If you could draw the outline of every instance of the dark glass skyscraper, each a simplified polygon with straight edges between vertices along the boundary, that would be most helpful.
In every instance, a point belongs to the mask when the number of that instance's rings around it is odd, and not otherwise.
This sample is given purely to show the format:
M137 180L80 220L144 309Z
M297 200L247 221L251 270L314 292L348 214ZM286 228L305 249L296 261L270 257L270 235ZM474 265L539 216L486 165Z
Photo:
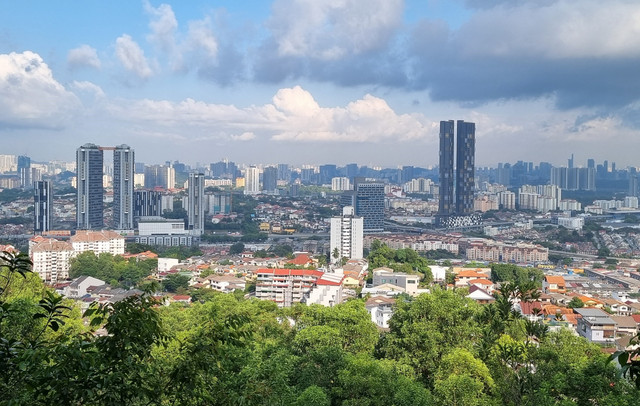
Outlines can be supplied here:
M188 220L187 229L194 235L201 235L204 231L204 174L200 173L189 173L188 188L188 206L187 210L188 216Z
M50 181L38 181L34 182L34 232L45 232L51 229L52 222L53 200L52 190Z
M353 196L355 211L355 215L363 217L363 228L365 233L372 233L384 231L384 183L381 181L365 179L366 178L355 178Z
M475 177L475 123L471 123L457 120L456 157L456 214L460 215L464 215L473 213L474 203Z
M439 215L445 216L454 214L459 215L471 214L473 210L475 183L475 124L457 120L457 135L455 139L455 150L454 146L454 120L440 121L440 149L439 153L440 187ZM455 152L455 167L454 164L454 150Z
M101 229L103 226L103 197L104 193L103 184L103 152L96 144L85 144L77 149L76 155L77 187L77 229Z
M268 166L263 169L263 188L262 188L265 193L275 193L277 190L277 168L273 166Z
M440 121L440 137L439 160L439 176L440 180L439 197L439 215L448 215L453 214L454 206L453 207L454 189L454 120Z

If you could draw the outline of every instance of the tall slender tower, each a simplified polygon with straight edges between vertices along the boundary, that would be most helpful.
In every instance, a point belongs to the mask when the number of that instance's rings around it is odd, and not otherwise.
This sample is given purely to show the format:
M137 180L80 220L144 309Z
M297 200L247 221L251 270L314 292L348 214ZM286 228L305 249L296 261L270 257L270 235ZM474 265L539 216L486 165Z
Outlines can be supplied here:
M200 173L189 173L188 188L188 229L195 235L201 235L204 231L204 180L205 182L204 174Z
M34 182L34 233L50 231L52 224L53 198L51 185L50 181L45 180L43 181L38 181Z
M454 120L440 121L440 138L439 161L439 175L440 179L439 200L439 215L449 215L453 213L454 207L454 130Z
M353 206L345 206L341 217L332 217L330 220L330 254L332 262L338 262L344 257L351 259L363 259L363 218L355 215L355 211ZM338 249L338 256L334 258L334 251Z
M475 177L475 123L466 122L462 120L457 120L456 159L456 214L461 215L465 215L473 213L474 203Z
M103 197L104 193L103 186L103 152L97 145L88 143L78 148L76 153L77 191L77 229L101 229L103 226Z
M134 229L133 216L134 171L135 167L134 150L127 145L123 145L115 146L114 155L113 189L114 195L114 220L116 229L121 230L130 230Z

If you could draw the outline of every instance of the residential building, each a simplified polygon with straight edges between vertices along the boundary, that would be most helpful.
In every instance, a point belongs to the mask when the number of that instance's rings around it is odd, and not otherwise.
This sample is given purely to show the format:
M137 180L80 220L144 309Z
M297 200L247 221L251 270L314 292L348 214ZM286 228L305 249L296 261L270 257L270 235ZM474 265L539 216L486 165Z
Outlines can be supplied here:
M440 145L439 156L440 184L439 195L440 199L438 215L446 217L453 214L460 215L467 215L473 213L474 207L475 177L475 123L466 122L458 119L456 126L457 128L454 148L454 120L440 121ZM454 152L455 150L455 167L454 164Z
M391 284L402 288L408 295L416 295L418 292L418 286L420 278L418 275L411 275L394 271L389 268L378 268L373 270L373 285L374 287L385 284Z
M330 221L331 226L330 230L330 255L333 262L339 262L342 258L353 259L363 259L363 218L359 216L355 216L355 211L353 206L344 206L342 217L332 217ZM336 251L338 255L333 255Z
M262 189L265 193L269 194L273 194L277 193L277 168L273 166L266 166L263 171L263 185Z
M323 274L323 272L315 270L269 269L264 268L257 271L256 287L255 294L256 298L264 300L270 300L276 302L279 307L290 307L295 303L300 303L310 291Z
M347 191L351 189L351 185L348 177L335 177L331 179L332 191Z
M505 242L474 238L460 240L465 242L465 252L467 260L482 261L529 263L544 262L548 261L548 248L542 247L541 245L518 242Z
M77 229L100 229L104 226L103 219L103 199L104 195L103 184L103 150L95 144L87 143L76 150L76 170L77 204L76 211L77 223L76 225Z
M114 154L113 183L113 212L115 224L115 228L119 230L132 230L134 227L134 207L133 203L134 187L134 172L135 166L134 151L128 146L123 144L115 147Z
M454 214L455 210L454 197L454 145L455 141L454 134L455 129L453 120L439 122L440 126L439 169L440 186L439 191L439 207L438 214L444 216Z
M617 325L615 321L609 317L607 313L599 309L593 308L582 308L573 310L582 317L577 320L577 333L581 336L592 342L599 343L613 343L617 333Z
M245 175L244 194L260 194L260 170L255 166L251 166L245 169Z
M83 297L89 293L91 287L96 287L107 286L105 281L89 276L82 276L73 280L64 290L64 296L74 299L78 299Z
M365 306L371 317L371 321L376 324L380 328L386 329L389 328L388 322L393 314L393 307L395 303L395 299L384 296L372 296L366 301Z
M566 288L566 284L563 276L557 275L546 275L542 283L542 289L544 293L548 294L553 293L557 293L564 294L567 292Z
M164 189L174 189L176 184L175 173L175 168L168 165L167 166L161 165L151 165L145 167L144 174L144 187L147 189L153 189L157 187Z
M123 255L125 251L125 239L119 234L113 231L107 230L94 231L88 230L78 230L70 239L75 254L91 251L96 255L103 253L109 253L113 255Z
M32 270L46 283L51 284L55 284L69 277L70 259L74 254L74 248L69 242L61 241L54 239L45 238L40 240L29 248L29 256L33 263Z
M20 179L20 184L23 189L30 188L32 185L33 180L32 176L31 165L31 161L30 157L26 156L17 156L17 173Z
M141 217L157 216L161 216L163 212L162 201L162 192L150 190L134 190L133 207L133 212L134 222L138 222Z
M41 233L49 231L52 227L53 201L53 196L51 182L47 180L41 181L34 182L34 233Z

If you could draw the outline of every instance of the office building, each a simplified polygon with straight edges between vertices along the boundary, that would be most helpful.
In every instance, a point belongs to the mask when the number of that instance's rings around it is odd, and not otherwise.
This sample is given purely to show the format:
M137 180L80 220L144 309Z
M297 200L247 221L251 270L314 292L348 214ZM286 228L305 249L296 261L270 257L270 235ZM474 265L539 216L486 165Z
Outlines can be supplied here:
M454 142L454 120L440 121L440 147L439 154L440 188L439 215L443 216L456 215L468 215L473 213L474 205L475 179L475 124L459 120L457 122L456 136ZM455 166L454 163L454 150L455 152Z
M336 165L332 164L326 164L319 167L319 183L323 185L331 183L332 178L336 177L337 169Z
M363 217L363 227L364 233L374 233L384 231L384 200L385 196L384 185L382 181L365 178L355 178L353 195L353 204L348 204L355 207L355 215Z
M278 174L278 180L283 181L287 182L286 183L290 182L291 178L291 171L288 164L278 164L277 168Z
M255 166L251 166L245 169L245 177L244 194L260 194L260 170Z
M103 198L104 194L103 185L103 150L95 144L85 144L76 150L77 184L77 204L76 211L77 223L76 225L77 229L99 229L103 228Z
M144 190L134 190L133 207L133 213L134 221L137 222L139 218L151 216L161 216L163 212L162 203L162 193L158 191Z
M264 168L263 173L263 186L262 190L268 194L275 194L277 191L277 168L273 166L269 166Z
M201 235L204 231L204 174L200 173L189 173L188 190L188 210L187 208L188 218L187 229L194 235Z
M338 217L332 217L330 221L330 253L331 261L335 263L339 262L342 258L353 259L363 259L363 218L355 215L355 211L353 206L344 206L342 216Z
M34 233L41 233L51 230L52 226L53 199L51 183L50 181L39 181L34 183Z
M132 230L134 227L133 217L134 173L135 166L134 151L128 146L123 144L115 147L114 154L113 185L113 192L114 196L113 205L113 211L115 228L119 230Z

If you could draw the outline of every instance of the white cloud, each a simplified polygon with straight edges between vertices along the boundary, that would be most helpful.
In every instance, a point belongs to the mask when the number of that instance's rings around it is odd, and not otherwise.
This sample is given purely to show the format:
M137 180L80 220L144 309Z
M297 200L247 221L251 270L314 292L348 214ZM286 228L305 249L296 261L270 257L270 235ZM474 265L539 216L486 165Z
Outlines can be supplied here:
M170 55L175 52L176 44L175 36L178 28L178 23L171 6L167 4L162 4L155 9L147 0L143 2L145 12L153 18L149 25L151 32L147 37L150 42L157 46L163 51Z
M387 44L395 30L401 25L404 1L400 0L279 0L273 4L273 14L267 23L277 44L277 51L280 56L309 57L325 60L334 60L351 54L360 54L379 49Z
M97 98L104 98L105 94L101 87L91 82L85 81L72 81L71 85L76 91L85 93L90 94Z
M86 44L77 48L71 49L68 53L67 59L67 63L70 69L83 68L88 68L101 69L101 62L97 54L97 50Z
M58 82L54 78L51 70L39 55L30 51L20 53L0 54L0 126L4 125L20 127L62 128L71 116L79 107L79 101L73 93L68 91Z
M256 138L256 135L252 132L245 132L239 135L233 135L229 138L234 141L248 141L252 140Z
M116 39L116 44L115 49L116 55L124 68L128 71L136 75L140 79L148 79L153 73L145 56L143 51L137 43L128 35L126 34Z
M132 122L146 122L150 125L161 127L172 133L178 128L191 137L216 136L221 139L240 132L241 136L230 136L234 140L245 140L257 138L266 138L279 141L320 142L344 142L375 143L385 141L404 141L424 139L431 131L430 123L420 114L396 114L383 99L368 95L345 106L328 108L320 107L308 91L297 86L293 88L280 89L274 97L272 104L240 108L230 105L209 104L188 99L178 103L166 101L144 100L131 103L117 103L112 106L113 114Z

